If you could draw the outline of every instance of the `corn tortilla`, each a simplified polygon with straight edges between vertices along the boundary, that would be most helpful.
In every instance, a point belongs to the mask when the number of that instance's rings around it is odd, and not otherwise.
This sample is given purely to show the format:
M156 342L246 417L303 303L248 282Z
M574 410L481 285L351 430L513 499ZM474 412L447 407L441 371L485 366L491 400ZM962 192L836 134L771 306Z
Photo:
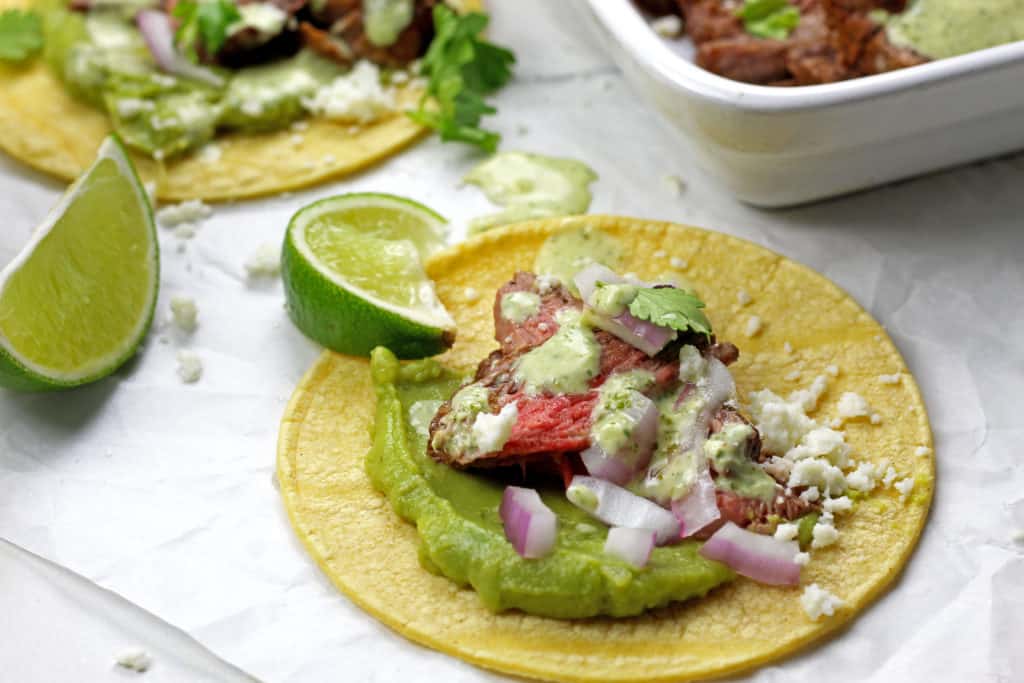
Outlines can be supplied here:
M367 360L325 352L300 382L286 410L278 439L278 475L284 502L296 533L333 583L355 603L406 638L487 668L552 681L684 681L730 674L781 658L841 628L891 584L910 556L926 520L933 490L934 459L915 455L915 448L932 446L931 427L917 386L886 332L848 294L814 271L757 245L725 235L673 224L606 215L530 222L486 233L433 258L426 266L441 299L458 323L456 345L440 359L454 367L472 367L494 347L491 294L518 269L530 269L541 243L556 230L587 223L617 237L625 247L622 269L651 280L672 272L670 257L682 258L688 265L679 273L698 285L719 339L734 341L741 349L740 359L732 368L740 397L765 386L785 395L835 364L841 369L813 415L828 422L843 391L856 391L866 398L883 419L878 426L864 420L848 423L845 429L855 459L877 461L887 457L900 474L917 478L914 491L904 504L893 488L880 488L838 519L839 542L813 552L800 584L816 583L847 603L834 616L810 621L800 603L801 590L765 586L741 577L703 598L624 619L598 618L569 622L512 612L495 614L485 609L471 588L462 588L419 567L417 529L395 516L386 498L371 487L362 462L370 444L374 402ZM750 339L743 331L749 315L761 316L764 330ZM901 374L898 385L880 383L879 374ZM753 296L749 306L738 303L740 289ZM799 368L802 381L784 379ZM467 286L482 294L467 299Z
M407 147L427 131L400 111L373 123L354 127L317 118L308 118L309 127L297 136L288 128L264 134L219 133L214 140L221 152L219 159L204 161L198 152L161 163L135 152L131 156L143 181L155 183L157 197L162 200L201 199L215 201L261 196L307 187L356 172ZM33 168L66 181L72 180L93 162L99 145L112 130L106 113L73 97L42 58L37 58L25 66L0 64L0 149ZM400 109L413 107L419 96L411 88L399 95ZM0 10L31 7L31 0L0 0ZM482 10L481 0L465 0L457 5L464 11Z

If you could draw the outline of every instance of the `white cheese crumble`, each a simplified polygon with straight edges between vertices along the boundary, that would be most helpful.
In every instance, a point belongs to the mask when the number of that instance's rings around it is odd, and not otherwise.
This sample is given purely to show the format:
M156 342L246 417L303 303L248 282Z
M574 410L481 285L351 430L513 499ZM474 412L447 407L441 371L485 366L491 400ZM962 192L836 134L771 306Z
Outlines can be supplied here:
M169 305L174 325L183 331L191 333L195 331L198 325L198 309L193 299L189 297L179 296L175 296L171 298Z
M188 240L193 238L196 234L198 230L198 226L194 223L191 222L179 223L174 229L173 233L176 238L180 240Z
M744 289L740 289L737 294L737 299L738 303L742 306L746 306L752 302L752 298Z
M799 495L800 498L807 502L814 502L820 499L820 492L817 486L811 486Z
M878 467L871 463L863 462L858 465L857 469L846 476L846 480L849 487L856 490L864 492L872 490L876 485L876 481L879 477Z
M374 64L366 60L360 60L347 74L337 77L329 84L318 89L313 96L302 100L302 106L313 114L337 121L368 123L379 119L382 115L395 111L396 103L393 89L382 87L379 68Z
M792 354L793 352L793 348L792 344L788 341L785 341L783 347L784 351L788 354Z
M161 208L156 213L157 220L164 228L172 228L184 223L194 223L208 218L212 213L212 209L201 200L193 199Z
M1017 543L1024 544L1024 529L1017 529L1012 532L1010 536L1011 540Z
M650 25L653 31L660 36L667 38L673 38L679 36L683 26L681 18L675 15L665 15L652 20Z
M798 369L786 374L784 378L787 381L797 381L801 378L801 373Z
M842 496L837 498L828 499L823 502L822 506L825 511L830 513L845 512L852 509L852 500L846 496Z
M249 257L243 265L249 278L258 278L263 277L270 278L278 276L280 272L280 247L271 243L264 243L257 248Z
M747 337L753 337L761 332L763 324L761 319L758 315L753 315L748 318L745 327L745 333Z
M290 138L290 142L295 146L301 146L304 142L304 136L300 134L293 134Z
M666 257L667 256L667 252L663 250L658 250L654 252L653 256L658 259L662 259Z
M298 120L291 124L290 129L296 132L302 132L308 130L309 126L309 122L304 120Z
M805 612L812 620L816 620L823 616L832 616L838 608L845 606L844 602L836 596L816 584L812 583L805 588L800 598L801 604Z
M472 437L478 453L492 453L500 450L508 439L512 429L518 418L518 409L515 403L509 403L503 407L499 413L495 415L483 412L479 413L476 417L472 427Z
M548 294L558 286L559 280L555 277L548 275L541 275L536 278L536 285L538 293L542 295Z
M897 477L898 476L896 470L891 466L889 466L886 471L882 481L884 486L887 487L891 486Z
M900 494L901 502L905 502L907 498L913 490L915 483L914 478L908 477L894 483L894 486Z
M212 164L218 162L222 156L222 150L220 146L214 143L208 143L199 150L198 155L200 161L205 164Z
M928 447L923 446L919 446L914 450L915 455L919 457L926 457L932 453L932 449Z
M869 416L872 412L867 400L860 395L854 392L844 392L840 398L837 407L839 417L845 420Z
M783 541L789 541L793 540L797 537L799 529L798 524L788 523L780 523L777 527L774 536L777 539Z
M183 349L178 351L177 356L177 373L182 382L189 383L196 383L200 378L203 371L203 367L201 359L195 352Z
M155 103L150 100L134 98L123 98L116 101L116 107L118 115L123 118L133 118L143 112L153 111L155 107Z
M797 462L793 465L787 485L791 488L806 486L812 486L823 492L827 496L845 491L847 487L847 481L841 469L831 464L824 458L808 458Z
M838 366L834 364L830 364L825 369L826 373L833 377L837 377L840 371Z
M901 375L898 372L893 374L882 374L877 377L878 382L884 385L896 385L900 383L901 379Z
M810 554L807 552L799 552L794 556L793 561L800 566L805 566L809 563L810 559Z
M811 545L811 549L820 549L834 544L837 540L839 535L837 530L831 524L820 521L813 527L813 539Z
M663 182L668 191L672 196L677 197L681 196L685 188L685 183L678 175L670 174L663 177Z
M686 260L676 257L672 257L670 260L670 267L677 269L683 269L687 268L688 264Z
M124 650L116 655L115 662L119 667L139 673L144 673L153 665L153 659L143 648L133 647Z
M471 287L466 287L463 293L463 297L465 301L470 302L476 301L479 297L479 294L475 288Z

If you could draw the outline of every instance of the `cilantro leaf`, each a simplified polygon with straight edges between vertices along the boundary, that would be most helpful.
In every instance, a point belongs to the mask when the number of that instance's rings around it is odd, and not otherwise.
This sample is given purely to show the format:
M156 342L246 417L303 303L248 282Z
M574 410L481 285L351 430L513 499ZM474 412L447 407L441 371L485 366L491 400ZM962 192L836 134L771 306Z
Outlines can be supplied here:
M785 0L745 0L744 5L736 12L737 16L743 20L745 31L757 37L778 40L785 40L800 21L800 10Z
M228 28L242 18L233 0L181 0L172 11L172 15L181 21L176 33L176 42L186 55L194 61L199 61L198 52L200 45L206 54L212 56L222 47L228 35Z
M43 47L43 38L41 21L39 15L34 12L15 9L9 9L0 13L0 60L10 62L22 62L37 53Z
M688 291L672 287L641 288L636 297L629 305L629 312L636 317L654 324L684 332L690 330L709 337L712 331L710 322L701 310L705 305L697 296Z
M475 145L489 152L495 151L500 140L500 134L482 129L479 124L483 116L492 114L497 111L485 101L484 96L493 93L505 84L511 77L515 56L511 51L479 39L489 20L487 15L479 13L458 14L443 4L437 4L433 10L435 36L423 60L421 73L428 78L427 89L416 110L407 112L412 119L423 125L436 129L444 141L460 141Z

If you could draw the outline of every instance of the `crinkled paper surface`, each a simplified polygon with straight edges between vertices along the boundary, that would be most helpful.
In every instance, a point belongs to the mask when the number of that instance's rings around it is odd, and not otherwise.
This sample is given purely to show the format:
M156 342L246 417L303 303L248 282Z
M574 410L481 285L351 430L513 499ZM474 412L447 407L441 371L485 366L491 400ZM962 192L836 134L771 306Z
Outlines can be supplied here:
M74 392L49 395L0 394L0 535L117 593L184 631L217 655L264 681L501 680L456 659L410 644L356 608L330 586L293 536L272 478L278 424L291 389L320 351L292 327L283 311L280 281L250 281L242 264L261 243L279 243L291 212L309 201L340 192L373 190L409 195L451 217L457 238L468 219L491 209L476 190L456 185L476 159L470 151L432 139L353 179L294 195L219 207L180 252L173 232L161 228L162 284L158 321L138 359L111 379ZM520 60L517 81L499 95L495 125L505 134L504 147L584 159L599 173L592 210L691 223L747 238L815 268L845 288L884 325L921 385L936 439L937 479L932 515L917 551L893 589L833 639L749 677L756 681L1018 681L1024 677L1024 545L1012 539L1024 526L1024 466L1018 394L1024 387L1024 157L1017 155L805 208L766 212L740 205L699 173L674 131L638 100L587 32L583 16L566 3L494 1L493 37L515 48ZM100 653L88 680L125 680L112 663L121 649L142 644L154 655L153 681L171 671L213 671L208 655L168 627L122 617L124 604L14 551L3 551L0 560L0 657L25 682L64 680L83 660L82 632L94 633L87 650ZM10 260L58 196L61 187L4 159L0 163L0 204L6 228L0 236L0 263ZM184 336L165 323L173 295L193 296L199 307L200 329ZM179 347L197 351L206 369L198 384L183 385L174 371ZM677 197L663 179L677 174L688 187ZM78 629L44 628L47 624L81 623ZM213 680L239 675L225 667Z

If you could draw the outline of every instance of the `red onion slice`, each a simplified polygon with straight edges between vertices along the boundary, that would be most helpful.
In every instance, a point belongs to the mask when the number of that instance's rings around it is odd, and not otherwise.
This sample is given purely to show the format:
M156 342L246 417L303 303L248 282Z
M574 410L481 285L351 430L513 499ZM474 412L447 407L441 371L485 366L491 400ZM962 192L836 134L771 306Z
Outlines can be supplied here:
M595 441L580 454L589 475L621 485L628 483L636 473L646 467L656 444L659 412L655 403L645 395L635 391L630 393L631 404L621 412L630 419L632 427L627 441L620 450L614 453L608 453Z
M619 526L637 529L645 529L654 531L659 545L678 538L680 529L678 521L673 514L664 508L621 487L608 481L587 476L576 475L566 492L570 502L610 526Z
M212 70L191 62L177 51L174 44L174 30L169 15L158 10L146 9L138 12L134 18L150 52L160 68L170 73L203 82L215 87L223 87L224 79Z
M614 284L628 284L627 280L600 263L592 263L578 272L573 279L582 301L586 303L597 288L597 283Z
M499 511L504 527L506 537L519 555L525 558L534 559L547 555L552 549L556 540L557 522L555 514L543 503L536 490L508 485L505 490Z
M612 527L608 533L603 552L616 556L637 568L642 568L647 564L656 542L656 534L650 529L637 529L625 527Z
M721 515L716 502L715 487L706 464L701 469L694 484L688 493L682 499L672 502L671 508L673 513L680 522L682 538L688 538L719 519Z
M706 558L723 562L738 573L765 584L794 586L799 584L801 566L793 560L799 551L797 541L782 541L773 537L754 533L741 528L731 522L727 522L700 548L700 554Z

